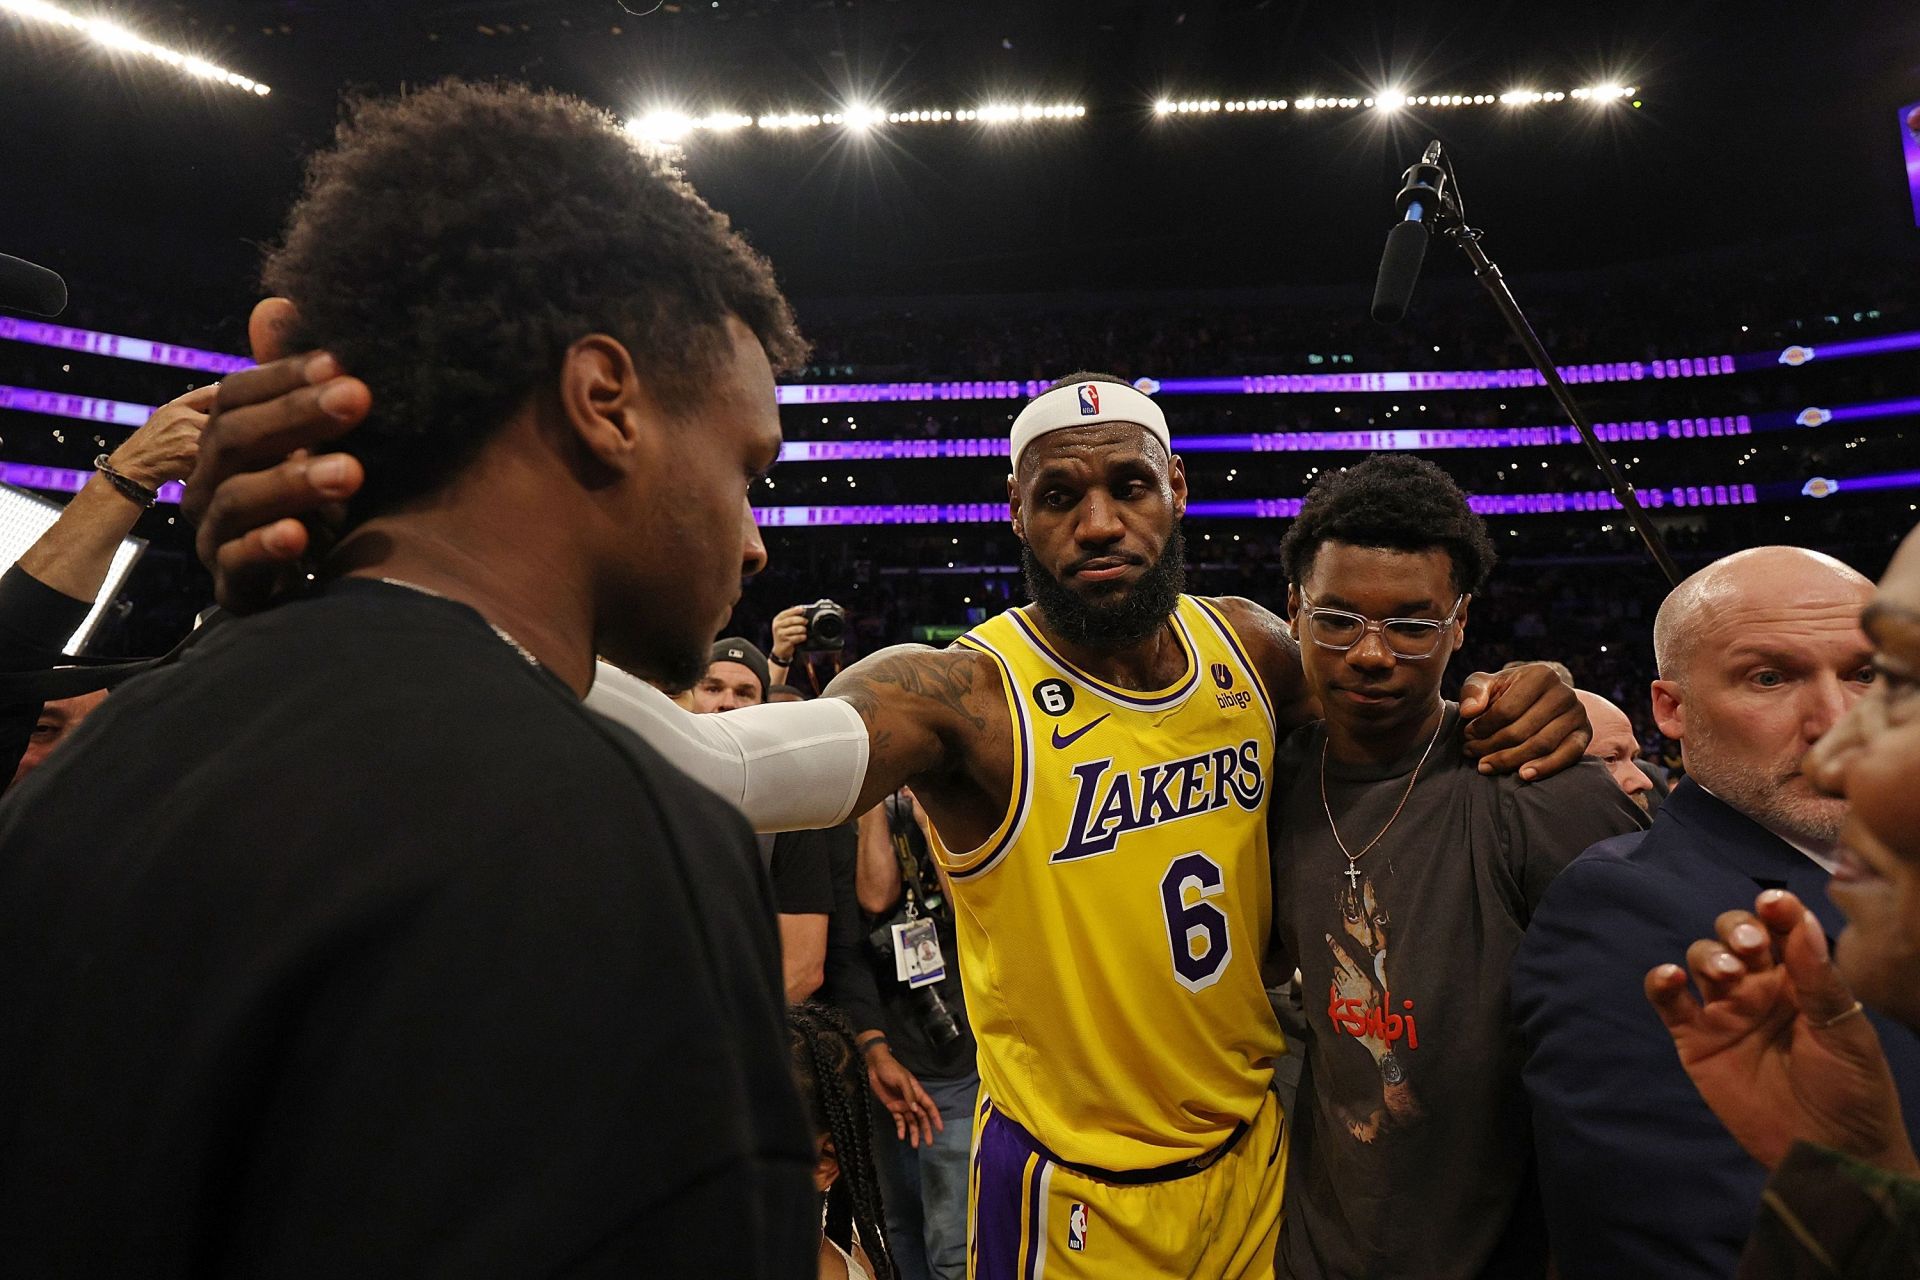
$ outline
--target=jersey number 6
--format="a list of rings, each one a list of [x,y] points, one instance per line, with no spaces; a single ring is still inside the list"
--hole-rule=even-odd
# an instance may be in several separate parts
[[[1228,918],[1211,900],[1226,893],[1222,868],[1197,850],[1174,859],[1161,881],[1160,888],[1175,977],[1188,991],[1200,992],[1218,981],[1232,957]],[[1197,892],[1196,900],[1187,904],[1189,889]]]

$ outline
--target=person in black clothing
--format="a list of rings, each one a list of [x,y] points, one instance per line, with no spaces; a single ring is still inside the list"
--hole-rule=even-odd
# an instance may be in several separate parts
[[[61,662],[67,642],[85,620],[108,573],[120,542],[131,532],[145,507],[131,492],[116,485],[105,471],[97,470],[46,531],[0,578],[0,674],[41,672]],[[217,385],[194,390],[156,409],[146,422],[106,457],[107,468],[139,488],[152,491],[189,475]],[[15,783],[36,735],[42,704],[37,698],[0,703],[0,775]]]
[[[830,916],[835,902],[830,863],[835,857],[853,857],[854,827],[848,823],[832,828],[757,834],[758,852],[771,880],[779,936],[785,998],[792,1004],[809,999],[823,982]],[[689,709],[700,714],[718,714],[741,707],[761,705],[767,692],[767,660],[754,645],[738,637],[725,637],[712,644],[705,672],[689,691]]]
[[[296,305],[304,333],[357,373],[352,445],[368,477],[314,593],[217,629],[173,662],[129,681],[0,810],[0,1275],[245,1276],[811,1275],[819,1228],[811,1137],[790,1077],[769,892],[743,820],[632,736],[581,706],[598,653],[668,683],[692,679],[747,573],[765,563],[745,494],[781,443],[771,373],[804,349],[768,269],[693,192],[603,113],[554,94],[452,83],[355,108],[311,175],[266,279]],[[334,372],[278,361],[228,379],[239,404]]]
[[[875,1129],[875,1159],[885,1190],[887,1224],[898,1267],[905,1280],[962,1280],[966,1271],[966,1212],[972,1112],[980,1090],[975,1047],[961,988],[954,921],[924,837],[925,815],[905,789],[860,820],[858,860],[834,863],[835,908],[830,930],[824,998],[844,1010],[855,1027],[871,1090],[889,1114]],[[915,989],[897,979],[892,950],[892,924],[906,920],[931,919],[948,972],[940,981]]]

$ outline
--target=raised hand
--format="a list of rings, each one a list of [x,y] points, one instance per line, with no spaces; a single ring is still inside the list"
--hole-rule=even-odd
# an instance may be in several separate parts
[[[1771,1170],[1796,1140],[1812,1141],[1890,1170],[1920,1176],[1885,1055],[1871,1023],[1833,966],[1823,927],[1793,894],[1772,889],[1758,897],[1754,912],[1728,911],[1716,920],[1716,938],[1697,941],[1687,950],[1687,968],[1666,964],[1648,972],[1644,991],[1673,1038],[1683,1067],[1710,1107],[1749,1154]],[[1703,998],[1697,1002],[1687,988],[1688,969]]]
[[[187,393],[156,409],[146,422],[109,455],[109,465],[144,487],[156,490],[165,484],[186,478],[194,468],[202,433],[219,390],[219,384],[210,384]]]
[[[289,355],[284,348],[297,318],[286,299],[266,299],[255,308],[248,330],[259,367],[228,376],[221,384],[212,415],[200,437],[198,455],[181,508],[198,527],[197,550],[215,579],[216,597],[224,607],[243,613],[264,607],[296,575],[313,544],[308,519],[322,525],[340,515],[340,505],[361,487],[365,476],[358,460],[344,452],[312,457],[309,451],[343,436],[362,421],[372,406],[367,385],[346,375],[324,351]]]

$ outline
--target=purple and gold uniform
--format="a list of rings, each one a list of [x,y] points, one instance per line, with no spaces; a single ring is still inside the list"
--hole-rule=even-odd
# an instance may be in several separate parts
[[[1269,697],[1226,619],[1207,601],[1181,596],[1171,623],[1187,659],[1176,683],[1152,693],[1121,689],[1077,669],[1053,649],[1023,609],[1002,614],[955,642],[996,659],[1014,726],[1014,790],[1002,823],[980,847],[959,853],[934,840],[955,901],[962,978],[979,1050],[983,1092],[976,1119],[969,1274],[979,1280],[1051,1276],[1271,1276],[1287,1157],[1287,1132],[1270,1086],[1274,1059],[1286,1050],[1258,972],[1273,906],[1265,818],[1276,734]]]

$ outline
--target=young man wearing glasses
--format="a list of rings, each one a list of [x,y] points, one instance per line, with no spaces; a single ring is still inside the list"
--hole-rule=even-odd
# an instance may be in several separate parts
[[[1548,1253],[1533,1175],[1518,1033],[1509,1012],[1509,968],[1533,907],[1556,874],[1591,842],[1642,827],[1644,819],[1595,760],[1536,781],[1483,774],[1461,753],[1458,708],[1440,693],[1447,662],[1462,645],[1470,602],[1496,558],[1484,527],[1452,480],[1429,462],[1403,455],[1379,455],[1317,484],[1283,542],[1291,615],[1308,686],[1326,718],[1295,732],[1278,755],[1273,834],[1276,945],[1299,972],[1308,1034],[1279,1274],[1306,1277],[1545,1275]]]

